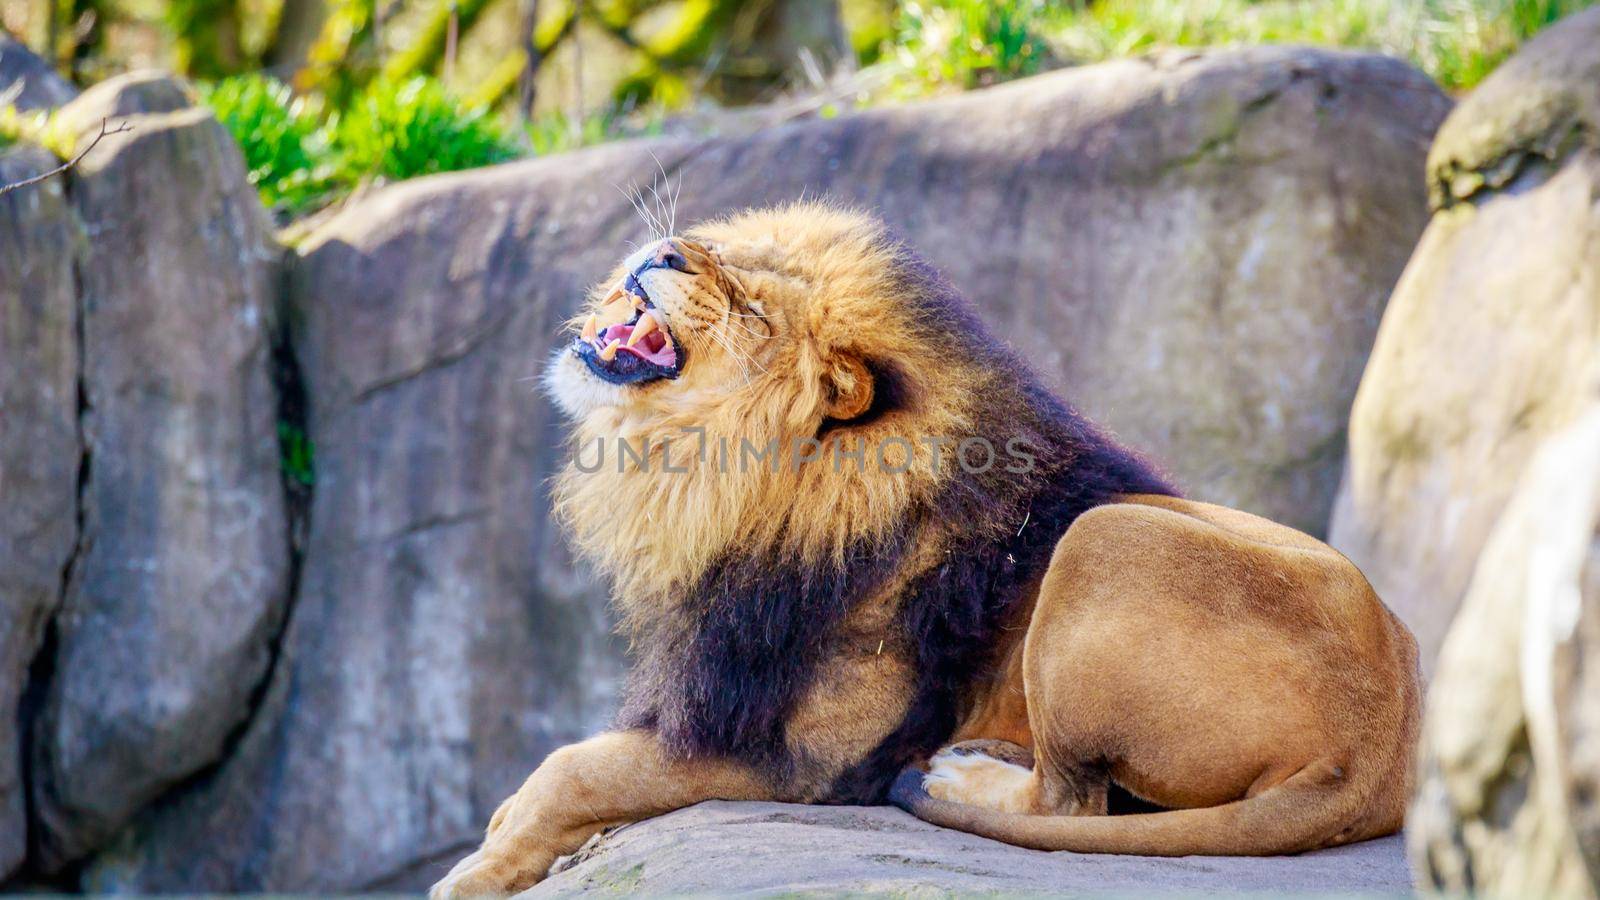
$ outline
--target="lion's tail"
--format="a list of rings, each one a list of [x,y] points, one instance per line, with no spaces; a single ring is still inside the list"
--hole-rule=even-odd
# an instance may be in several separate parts
[[[1297,853],[1356,836],[1342,830],[1359,816],[1359,801],[1352,787],[1323,766],[1313,766],[1250,798],[1213,807],[1116,816],[1032,815],[1006,812],[933,798],[924,790],[922,773],[911,768],[901,774],[890,790],[890,801],[924,821],[1023,847],[1042,850],[1161,856],[1208,855],[1271,855]]]

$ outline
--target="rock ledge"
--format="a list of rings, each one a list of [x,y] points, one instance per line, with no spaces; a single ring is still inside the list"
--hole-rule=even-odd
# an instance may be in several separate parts
[[[835,807],[715,801],[621,828],[592,843],[564,863],[568,867],[520,897],[558,897],[593,891],[650,895],[714,894],[857,893],[929,894],[1148,891],[1312,893],[1323,894],[1411,894],[1413,887],[1399,835],[1294,857],[1244,858],[1203,857],[1161,858],[1042,852],[1018,848],[924,823],[896,809],[885,807]]]

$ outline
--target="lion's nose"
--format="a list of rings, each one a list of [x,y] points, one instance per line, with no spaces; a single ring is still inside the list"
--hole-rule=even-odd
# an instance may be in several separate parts
[[[660,242],[656,248],[638,268],[634,274],[638,275],[649,269],[658,268],[665,268],[689,274],[694,274],[688,260],[681,247],[671,239],[667,239]]]

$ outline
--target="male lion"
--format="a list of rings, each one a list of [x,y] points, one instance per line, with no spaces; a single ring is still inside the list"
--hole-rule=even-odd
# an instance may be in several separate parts
[[[889,799],[928,821],[1033,848],[1158,855],[1290,853],[1388,834],[1401,826],[1420,702],[1415,642],[1351,563],[1315,538],[1245,513],[1177,498],[1163,476],[1048,392],[1022,359],[997,342],[946,282],[871,217],[827,205],[803,204],[736,215],[641,248],[595,293],[547,376],[550,389],[573,423],[575,457],[556,482],[557,509],[578,547],[608,575],[638,659],[614,730],[554,752],[491,818],[484,843],[434,888],[435,896],[501,894],[527,887],[598,831],[712,798],[872,804]],[[1162,811],[1106,816],[1111,784]]]

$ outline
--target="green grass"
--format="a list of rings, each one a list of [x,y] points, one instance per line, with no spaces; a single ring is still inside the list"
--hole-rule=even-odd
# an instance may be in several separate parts
[[[280,466],[285,478],[297,485],[310,488],[315,485],[315,470],[314,449],[310,438],[302,428],[281,419],[278,423],[278,433],[280,448]]]
[[[1409,60],[1450,91],[1468,90],[1542,27],[1600,0],[1092,0],[910,0],[904,4],[885,56],[898,66],[895,94],[903,96],[969,88],[1024,76],[1053,65],[1094,62],[1140,54],[1168,47],[1203,47],[1256,44],[1304,44],[1372,50]]]
[[[330,118],[331,142],[344,181],[351,182],[369,178],[402,180],[418,176],[479,167],[513,159],[524,153],[513,131],[485,110],[464,105],[433,79],[416,77],[397,83],[379,80],[357,95],[349,107]]]
[[[202,89],[202,99],[237,140],[244,155],[251,182],[255,184],[266,207],[285,217],[313,208],[342,189],[337,182],[337,166],[329,148],[327,136],[313,107],[305,100],[294,98],[286,84],[262,76],[243,76],[226,79]]]
[[[1474,86],[1533,34],[1565,15],[1594,4],[1597,0],[1256,0],[1098,0],[1092,4],[1071,3],[1054,5],[1035,26],[1067,61],[1088,62],[1146,52],[1158,48],[1274,43],[1307,44],[1373,50],[1409,60],[1449,90],[1460,91]]]
[[[949,87],[969,89],[1033,74],[1050,64],[1051,52],[1041,33],[1052,8],[1043,0],[910,0],[904,4],[895,26],[893,54],[885,54],[898,65],[897,92],[903,94]]]
[[[397,181],[428,174],[472,168],[516,158],[526,152],[526,141],[488,112],[462,104],[435,81],[421,76],[396,83],[379,80],[353,96],[347,108],[329,111],[304,98],[294,97],[287,86],[264,75],[247,75],[225,79],[206,88],[201,96],[241,146],[251,177],[266,205],[283,221],[320,208],[368,182]]]
[[[378,80],[359,92],[341,109],[327,110],[320,101],[295,96],[286,85],[269,77],[254,74],[229,78],[204,87],[200,96],[240,145],[252,180],[265,204],[283,223],[333,203],[365,183],[399,181],[424,175],[475,168],[532,155],[545,155],[608,141],[620,136],[659,133],[661,122],[657,115],[629,116],[620,111],[587,116],[576,128],[564,115],[554,114],[523,127],[487,110],[461,101],[433,79],[417,77],[396,83]],[[0,135],[4,135],[8,119],[0,109]]]

